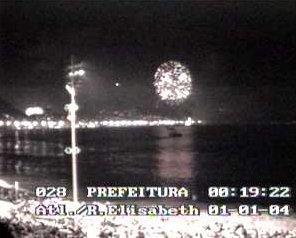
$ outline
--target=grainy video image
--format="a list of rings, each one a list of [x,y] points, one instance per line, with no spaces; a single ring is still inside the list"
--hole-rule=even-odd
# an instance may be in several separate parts
[[[295,53],[296,43],[296,1],[214,0],[141,0],[137,1],[115,0],[57,0],[31,1],[0,0],[0,237],[7,238],[186,238],[224,237],[264,238],[275,237],[296,238],[296,80]]]

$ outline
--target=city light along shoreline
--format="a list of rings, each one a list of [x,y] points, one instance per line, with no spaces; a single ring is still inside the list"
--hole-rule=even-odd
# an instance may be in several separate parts
[[[100,121],[96,120],[81,120],[76,123],[76,128],[86,128],[90,129],[104,127],[138,127],[169,126],[190,126],[198,124],[203,124],[204,122],[200,120],[195,121],[190,116],[185,120],[174,120],[170,119],[154,120],[123,120],[125,119],[117,120],[104,120]],[[0,120],[0,128],[18,130],[22,130],[45,129],[65,129],[70,128],[70,123],[66,120],[54,120],[50,119],[34,120],[30,120],[26,119],[22,120],[14,120],[8,119],[6,120]]]

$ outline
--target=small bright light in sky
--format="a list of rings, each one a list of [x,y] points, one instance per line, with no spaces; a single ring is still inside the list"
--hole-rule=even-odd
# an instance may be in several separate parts
[[[44,110],[40,107],[28,107],[25,112],[25,113],[27,116],[38,115],[42,115],[44,114]]]
[[[120,85],[120,83],[116,82],[115,85],[117,87],[121,86]]]

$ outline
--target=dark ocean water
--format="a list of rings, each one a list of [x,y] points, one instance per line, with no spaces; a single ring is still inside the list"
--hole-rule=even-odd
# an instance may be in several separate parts
[[[291,186],[295,191],[296,183],[296,128],[292,126],[260,126],[215,126],[181,127],[177,130],[183,133],[182,137],[168,137],[168,133],[165,127],[143,128],[102,128],[94,130],[79,130],[78,135],[78,140],[81,151],[78,161],[80,195],[83,200],[87,186],[186,186],[201,201],[207,201],[207,187],[212,186]],[[1,131],[0,133],[0,178],[12,182],[16,180],[20,182],[20,186],[32,191],[37,186],[66,186],[71,189],[71,157],[64,154],[64,148],[70,144],[70,131]],[[295,197],[288,202],[295,202]]]

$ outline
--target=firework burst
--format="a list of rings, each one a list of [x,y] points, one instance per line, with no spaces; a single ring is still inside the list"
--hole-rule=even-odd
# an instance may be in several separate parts
[[[157,93],[162,100],[170,104],[178,104],[184,101],[189,96],[191,92],[192,82],[190,74],[188,68],[183,65],[179,62],[173,61],[169,61],[160,65],[157,70],[154,76],[154,85]]]

